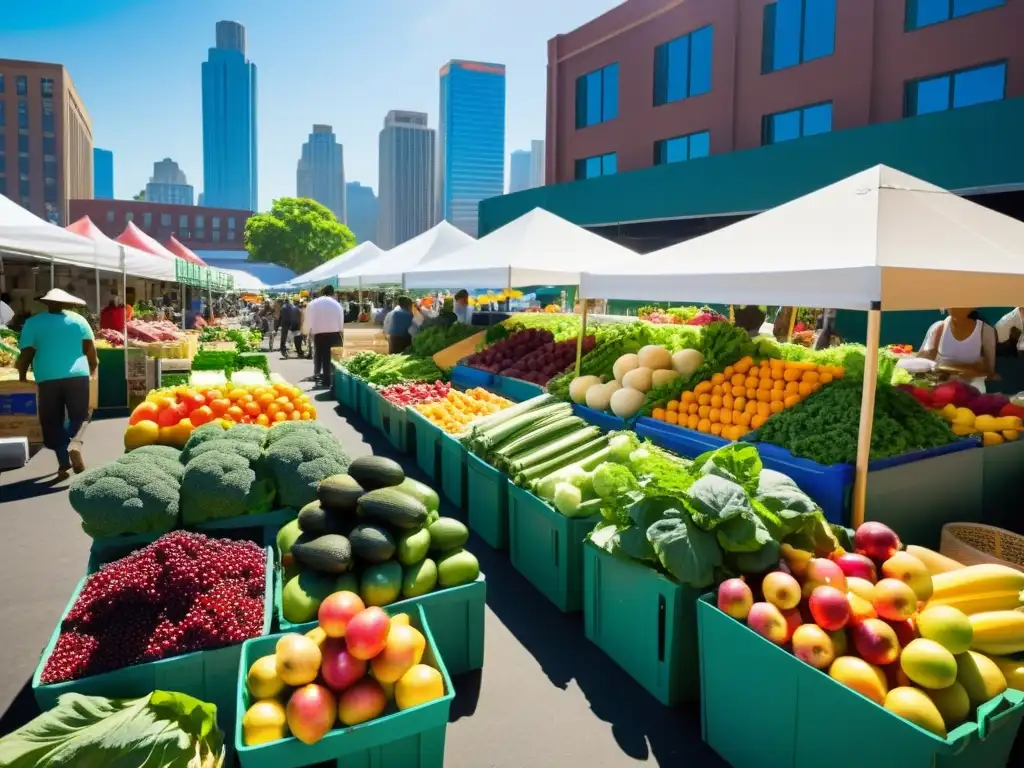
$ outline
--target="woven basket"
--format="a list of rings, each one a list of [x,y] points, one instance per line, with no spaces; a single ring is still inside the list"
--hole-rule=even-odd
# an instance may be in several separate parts
[[[993,563],[1000,564],[1024,571],[1024,536],[994,526],[972,523],[951,523],[943,526],[941,536],[940,554],[966,565]]]

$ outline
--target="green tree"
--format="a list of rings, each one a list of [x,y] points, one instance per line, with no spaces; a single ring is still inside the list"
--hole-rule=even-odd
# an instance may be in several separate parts
[[[340,223],[331,211],[316,201],[305,198],[279,198],[273,202],[271,210],[251,216],[245,225],[244,242],[251,261],[281,264],[301,274],[345,252],[356,245],[355,237],[347,226]]]
[[[145,188],[131,198],[136,201],[145,201],[146,198],[145,193]]]

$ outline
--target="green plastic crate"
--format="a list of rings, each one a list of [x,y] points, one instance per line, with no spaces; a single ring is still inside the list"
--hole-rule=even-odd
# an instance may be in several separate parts
[[[368,423],[372,422],[371,409],[371,390],[365,381],[355,378],[353,380],[356,392],[356,396],[358,411],[362,419]]]
[[[509,542],[508,487],[507,475],[491,466],[473,454],[467,452],[467,482],[466,486],[468,525],[488,544],[495,549],[507,549]]]
[[[389,441],[394,448],[402,453],[409,453],[409,446],[415,442],[408,439],[411,427],[408,415],[409,408],[392,404],[381,398],[388,406],[388,435]]]
[[[409,408],[407,415],[415,437],[416,459],[417,465],[427,476],[431,480],[435,480],[439,473],[439,447],[442,435],[442,431],[419,413],[415,408]]]
[[[389,405],[379,394],[377,390],[371,387],[367,387],[367,395],[369,399],[369,421],[374,428],[383,433],[387,433],[387,421]]]
[[[44,685],[39,681],[44,667],[58,640],[61,624],[85,585],[87,576],[78,585],[40,658],[32,679],[33,695],[41,710],[46,711],[55,706],[59,696],[71,692],[115,698],[134,698],[146,695],[154,690],[169,690],[188,694],[217,706],[218,725],[226,733],[230,733],[235,721],[237,700],[235,694],[239,662],[243,646],[239,644],[213,650],[195,652],[66,682]],[[266,547],[266,579],[264,613],[262,634],[267,635],[271,629],[274,601],[273,554],[271,548]]]
[[[697,605],[700,656],[702,729],[704,741],[734,768],[860,768],[871,765],[905,768],[975,768],[1006,765],[1024,713],[1024,692],[1011,690],[979,707],[977,721],[960,725],[945,740],[908,722],[801,661],[717,609],[712,593],[701,598]]]
[[[424,634],[427,643],[422,662],[439,669],[444,681],[445,695],[440,699],[403,711],[392,709],[381,718],[355,726],[336,728],[314,744],[306,745],[291,737],[252,747],[245,746],[242,739],[241,716],[236,720],[234,730],[235,749],[242,768],[301,768],[336,759],[338,768],[442,768],[444,761],[444,742],[454,689],[443,656],[438,650],[429,622],[421,608],[403,610],[396,604],[384,609],[390,614],[409,612],[412,625]],[[232,691],[239,711],[245,711],[251,702],[246,685],[247,670],[257,659],[273,653],[280,634],[248,641],[243,645],[240,660],[235,670],[236,686]]]
[[[696,620],[696,603],[701,593],[671,581],[645,565],[609,554],[588,541],[584,546],[584,635],[598,647],[659,701],[667,706],[697,700],[700,688]]]
[[[474,582],[456,587],[441,589],[419,597],[399,601],[390,605],[389,610],[410,610],[412,606],[421,606],[434,629],[435,640],[451,674],[456,675],[482,668],[484,659],[484,624],[486,593],[486,578],[482,573]],[[305,632],[316,626],[316,622],[296,624],[284,619],[282,605],[283,583],[282,569],[278,566],[275,570],[274,608],[276,626],[283,632],[293,631]]]
[[[565,517],[540,498],[508,481],[508,525],[510,557],[513,567],[563,612],[581,611],[583,604],[583,547],[585,538],[599,520],[600,516],[573,519]]]
[[[458,511],[464,511],[466,502],[467,468],[467,451],[457,439],[441,431],[439,444],[442,493]]]
[[[354,410],[356,407],[353,384],[353,379],[346,369],[338,367],[335,370],[335,381],[339,383],[339,387],[338,392],[341,400],[341,404],[348,410]]]
[[[1019,508],[1019,501],[1024,495],[1024,473],[1020,470],[1024,465],[1024,441],[1015,441],[981,449],[983,464],[982,486],[983,490],[983,508],[981,522],[987,524],[1024,532],[1021,521],[1015,518],[1014,511]]]

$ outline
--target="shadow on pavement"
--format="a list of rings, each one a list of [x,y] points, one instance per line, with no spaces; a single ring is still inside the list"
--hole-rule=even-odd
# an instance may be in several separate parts
[[[5,483],[0,473],[0,502],[19,501],[48,495],[66,490],[67,486],[63,480],[59,479],[55,473],[22,480],[11,483]]]
[[[453,723],[464,717],[471,717],[476,711],[480,693],[482,678],[482,670],[476,670],[457,676],[453,679],[453,684],[457,693],[451,704],[449,723]]]
[[[40,714],[40,711],[32,693],[31,682],[31,677],[24,684],[6,710],[0,717],[0,736],[6,735],[22,726]]]

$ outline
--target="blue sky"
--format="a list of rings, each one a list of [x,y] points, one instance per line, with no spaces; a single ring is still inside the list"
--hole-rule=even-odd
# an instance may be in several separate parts
[[[144,187],[155,161],[168,156],[177,161],[198,192],[202,190],[201,64],[214,41],[214,22],[228,18],[246,25],[249,58],[257,64],[259,85],[259,196],[262,209],[274,198],[295,194],[295,163],[313,123],[331,123],[345,147],[346,177],[377,187],[377,137],[388,109],[424,110],[436,128],[438,105],[438,70],[450,58],[494,61],[507,65],[506,167],[508,153],[544,136],[546,84],[547,39],[574,28],[618,4],[618,0],[220,0],[49,0],[41,5],[31,0],[8,0],[0,17],[0,56],[11,58],[64,63],[91,114],[95,144],[115,152],[115,194],[127,198]]]

